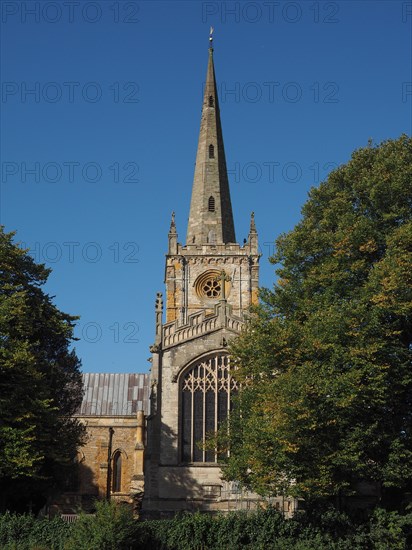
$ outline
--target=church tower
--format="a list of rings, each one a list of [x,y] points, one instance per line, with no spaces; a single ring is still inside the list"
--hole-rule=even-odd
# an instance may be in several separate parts
[[[203,446],[207,432],[216,430],[220,422],[227,417],[237,385],[231,373],[230,359],[226,348],[228,341],[239,333],[245,321],[245,314],[251,305],[257,303],[259,262],[258,239],[252,212],[248,240],[241,247],[236,241],[214,67],[212,39],[209,50],[207,71],[187,233],[185,246],[179,243],[174,213],[172,217],[168,238],[165,275],[166,295],[157,294],[155,342],[152,348],[151,393],[151,410],[148,420],[148,436],[145,471],[145,495],[143,510],[149,514],[171,514],[179,510],[227,510],[237,497],[220,478],[219,456],[212,450],[205,450]]]

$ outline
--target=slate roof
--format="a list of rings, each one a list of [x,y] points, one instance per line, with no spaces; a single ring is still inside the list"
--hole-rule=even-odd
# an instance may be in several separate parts
[[[80,416],[135,416],[138,410],[143,410],[146,416],[149,414],[149,402],[150,374],[125,374],[93,373],[83,373],[84,394],[83,400],[80,408],[76,414]]]

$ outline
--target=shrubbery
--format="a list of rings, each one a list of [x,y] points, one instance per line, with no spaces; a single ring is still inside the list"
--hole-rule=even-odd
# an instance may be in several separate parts
[[[113,503],[100,502],[96,504],[96,514],[92,516],[83,515],[73,524],[67,524],[60,518],[37,520],[33,516],[4,514],[0,519],[0,549],[5,550],[162,550],[234,550],[241,548],[260,550],[380,550],[406,550],[412,547],[412,513],[402,515],[398,513],[377,509],[368,520],[361,522],[333,509],[313,514],[303,513],[292,519],[284,519],[281,514],[273,509],[262,510],[254,513],[239,512],[215,516],[204,514],[180,514],[169,520],[135,521],[128,509]]]
[[[293,519],[285,520],[280,513],[272,509],[249,514],[241,512],[213,517],[201,514],[185,514],[168,521],[151,521],[139,524],[139,531],[141,548],[160,550],[218,549],[225,550],[236,550],[240,548],[286,550],[324,550],[346,548],[351,544],[350,529],[354,527],[347,518],[347,531],[340,537],[335,537],[326,530],[322,531],[321,526],[308,522],[304,516]],[[366,545],[358,546],[350,546],[350,548],[366,548]]]
[[[95,515],[91,515],[81,514],[78,520],[72,524],[69,537],[64,547],[64,550],[77,550],[81,549],[94,550],[127,550],[131,548],[139,547],[134,545],[134,541],[137,523],[133,518],[130,508],[124,505],[101,501],[96,503],[96,511]]]
[[[69,536],[70,526],[59,517],[54,518],[50,520],[37,520],[34,516],[28,515],[20,515],[6,513],[0,516],[0,548],[3,550],[64,550],[64,544]]]
[[[155,550],[235,550],[242,548],[265,550],[404,550],[412,547],[412,514],[401,514],[378,509],[367,519],[362,522],[332,508],[318,513],[303,513],[292,519],[284,519],[280,513],[273,509],[262,510],[248,515],[244,512],[232,513],[215,517],[203,514],[181,514],[170,520],[149,521],[138,523],[135,542],[139,544],[136,548]]]
[[[123,506],[99,500],[96,504],[96,511],[94,515],[81,514],[76,523],[68,524],[59,517],[51,519],[38,520],[29,515],[4,514],[0,519],[0,550],[127,550],[140,547],[134,544],[134,539],[136,535],[138,524],[133,518],[130,510]]]

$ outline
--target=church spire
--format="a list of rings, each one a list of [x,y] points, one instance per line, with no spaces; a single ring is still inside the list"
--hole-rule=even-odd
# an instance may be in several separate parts
[[[187,244],[219,244],[236,242],[226,163],[214,69],[212,40],[210,40],[209,56],[202,110],[201,122],[196,161],[187,234]]]

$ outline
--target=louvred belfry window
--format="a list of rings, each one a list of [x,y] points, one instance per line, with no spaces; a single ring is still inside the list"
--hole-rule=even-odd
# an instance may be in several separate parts
[[[196,363],[188,370],[184,374],[181,381],[181,456],[183,462],[218,462],[218,456],[214,450],[203,450],[207,432],[216,432],[220,423],[226,419],[231,408],[231,401],[238,388],[236,381],[231,375],[229,355],[218,354],[217,355],[203,359]]]

